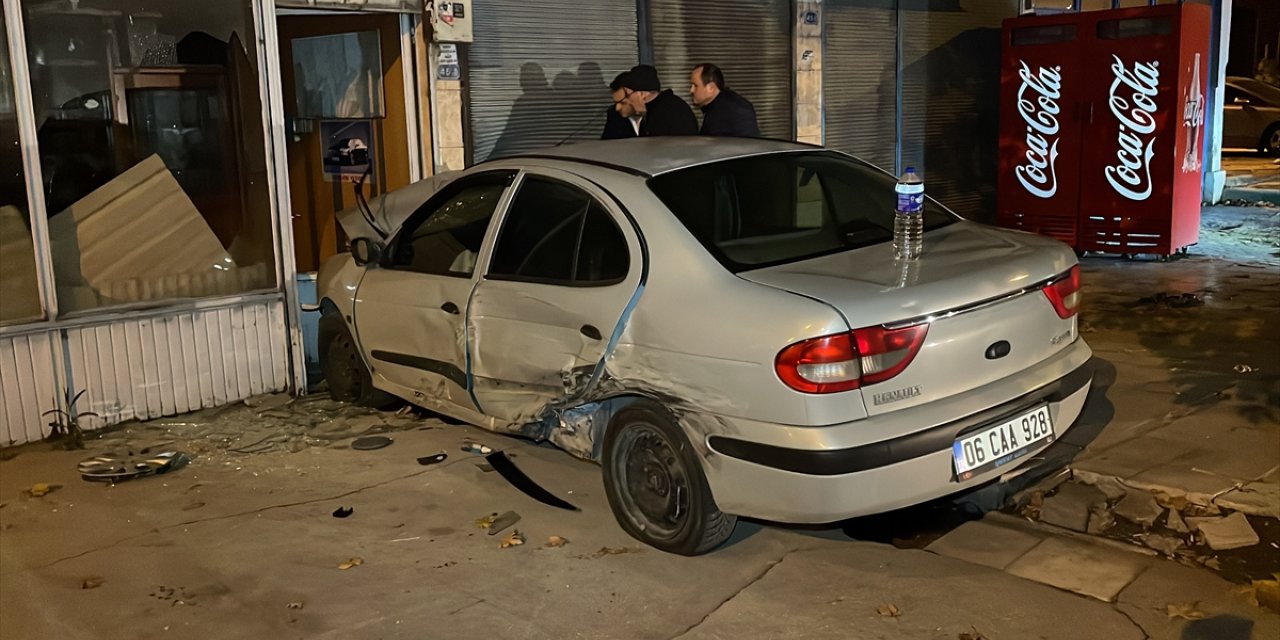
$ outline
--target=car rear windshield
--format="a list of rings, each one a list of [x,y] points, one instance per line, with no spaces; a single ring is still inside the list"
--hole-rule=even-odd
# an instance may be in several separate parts
[[[699,165],[650,178],[649,187],[687,228],[728,270],[736,272],[788,263],[892,240],[895,208],[895,178],[870,165],[834,152],[800,152],[763,155]],[[932,200],[926,200],[924,223],[927,231],[953,222],[959,218]]]

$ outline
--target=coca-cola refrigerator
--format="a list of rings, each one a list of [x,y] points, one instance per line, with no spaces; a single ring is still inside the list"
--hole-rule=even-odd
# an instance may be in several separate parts
[[[1201,143],[1211,17],[1209,7],[1197,4],[1176,4],[1009,19],[1005,21],[997,220],[1000,225],[1041,233],[1063,240],[1079,250],[1129,254],[1169,255],[1198,241],[1202,156]]]

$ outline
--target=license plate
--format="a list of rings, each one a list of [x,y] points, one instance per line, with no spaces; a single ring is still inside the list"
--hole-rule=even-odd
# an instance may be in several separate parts
[[[953,442],[953,458],[957,481],[964,481],[984,472],[1007,464],[1021,457],[1039,445],[1051,443],[1055,438],[1048,405],[1042,405],[1034,409],[1004,422],[958,438]]]

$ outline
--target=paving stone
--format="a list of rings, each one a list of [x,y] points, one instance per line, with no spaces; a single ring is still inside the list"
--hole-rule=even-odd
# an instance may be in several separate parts
[[[1115,514],[1131,522],[1147,527],[1151,526],[1164,510],[1158,503],[1156,499],[1151,493],[1144,491],[1131,491],[1114,507]]]
[[[970,521],[929,545],[926,550],[938,554],[997,569],[1003,569],[1028,551],[1040,544],[1042,537],[1031,533],[1012,529],[983,521]]]
[[[1061,538],[1048,538],[1008,566],[1007,573],[1109,602],[1149,566],[1147,558],[1125,551],[1112,549],[1084,541]]]
[[[1178,549],[1186,545],[1182,539],[1175,537],[1149,533],[1147,534],[1141,534],[1137,537],[1148,547],[1169,556],[1173,556]]]
[[[1223,507],[1251,515],[1280,519],[1280,480],[1275,479],[1273,473],[1269,480],[1260,481],[1246,485],[1240,489],[1231,491],[1215,499],[1214,503]]]
[[[1055,494],[1045,499],[1040,510],[1040,521],[1084,533],[1088,528],[1091,508],[1095,505],[1105,503],[1106,497],[1102,492],[1091,486],[1069,482],[1059,486]]]
[[[1186,533],[1190,531],[1190,529],[1177,510],[1170,508],[1166,518],[1166,527],[1176,532],[1182,533]]]
[[[1129,489],[1117,478],[1113,476],[1081,471],[1076,472],[1077,479],[1086,484],[1094,486],[1106,496],[1107,500],[1114,501],[1123,498]]]
[[[1205,539],[1210,548],[1221,551],[1251,546],[1258,544],[1259,538],[1243,513],[1237,512],[1223,518],[1199,522],[1199,530]]]

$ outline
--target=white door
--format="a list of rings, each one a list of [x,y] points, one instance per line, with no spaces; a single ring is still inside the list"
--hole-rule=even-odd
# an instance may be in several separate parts
[[[643,261],[639,239],[630,220],[601,189],[568,173],[546,170],[522,173],[502,220],[486,271],[472,296],[470,316],[471,363],[475,394],[482,412],[512,426],[535,422],[548,404],[575,397],[591,383],[620,330],[620,322],[640,283]]]
[[[458,179],[428,201],[409,218],[386,247],[379,267],[369,269],[359,284],[354,321],[361,347],[372,370],[375,386],[418,399],[429,406],[440,403],[476,410],[470,398],[466,362],[466,307],[478,277],[477,268],[490,224],[515,173],[510,171],[479,174]]]

